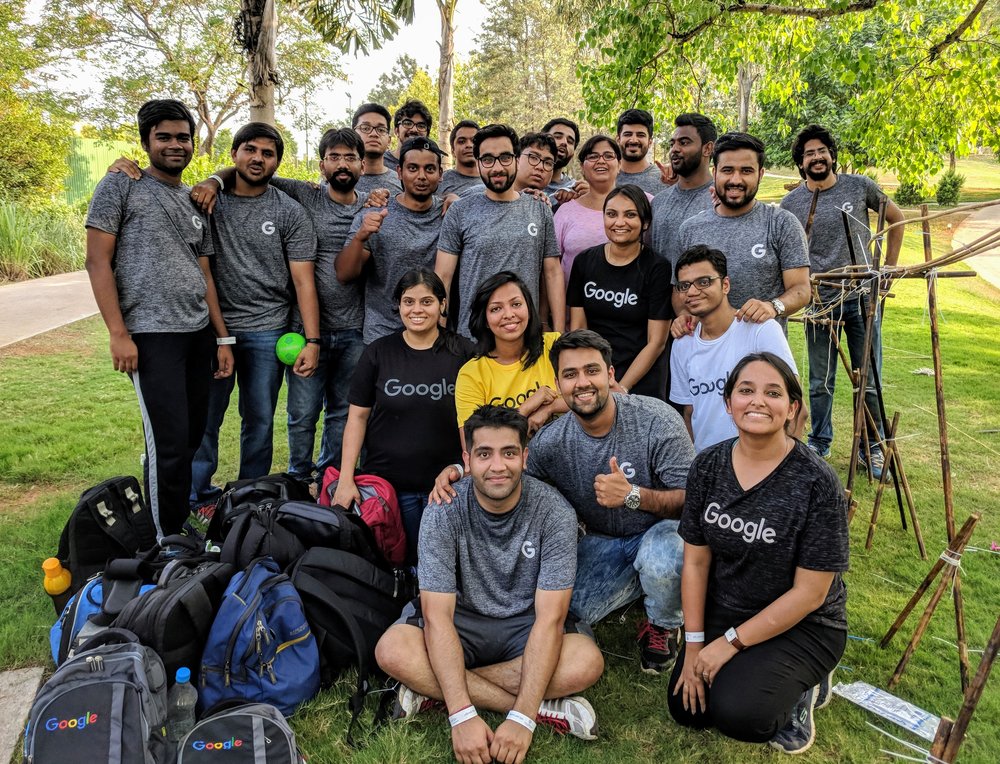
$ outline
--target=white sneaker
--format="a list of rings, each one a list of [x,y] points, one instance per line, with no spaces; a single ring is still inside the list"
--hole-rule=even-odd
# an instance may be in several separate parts
[[[584,698],[580,696],[568,696],[561,698],[545,700],[541,703],[536,719],[537,722],[549,726],[558,734],[569,734],[584,740],[596,740],[598,732],[596,714],[590,703]]]
[[[401,683],[397,687],[396,698],[391,716],[392,719],[400,719],[409,718],[421,712],[440,705],[440,702],[419,694]]]

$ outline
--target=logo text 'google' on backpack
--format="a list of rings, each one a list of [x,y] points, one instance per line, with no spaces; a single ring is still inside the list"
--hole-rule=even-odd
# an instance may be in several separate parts
[[[178,746],[176,764],[217,764],[222,761],[228,764],[305,764],[298,750],[293,732],[278,709],[268,704],[246,704],[231,708],[227,708],[209,714],[198,723]]]

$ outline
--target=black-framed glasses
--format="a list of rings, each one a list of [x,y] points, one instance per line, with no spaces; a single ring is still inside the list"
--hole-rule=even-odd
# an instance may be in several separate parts
[[[516,156],[512,153],[506,152],[496,156],[488,154],[480,156],[478,161],[486,168],[492,168],[497,161],[504,167],[510,166],[513,162]]]
[[[594,152],[586,155],[582,161],[592,163],[601,159],[609,163],[618,159],[618,155],[611,151],[607,151],[602,153]]]
[[[382,136],[388,135],[390,131],[386,126],[377,126],[366,124],[359,124],[354,128],[356,132],[365,135],[370,135],[373,131]]]
[[[544,170],[548,171],[554,169],[555,160],[548,158],[544,158],[538,154],[526,151],[525,156],[530,166],[538,166],[540,163]]]
[[[409,119],[403,119],[399,121],[398,125],[408,130],[410,129],[414,129],[426,135],[428,131],[428,124],[424,122],[415,122]]]
[[[325,155],[324,160],[329,162],[336,163],[342,161],[349,163],[359,162],[361,158],[358,155],[353,153],[349,154],[329,153]]]
[[[692,285],[697,286],[699,290],[707,289],[713,282],[722,278],[721,276],[711,277],[704,276],[706,277],[700,277],[691,281],[684,281],[678,282],[674,285],[674,289],[680,293],[684,293],[688,292]]]

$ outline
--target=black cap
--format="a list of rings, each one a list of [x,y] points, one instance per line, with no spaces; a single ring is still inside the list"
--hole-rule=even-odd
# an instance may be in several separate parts
[[[448,156],[448,154],[440,149],[436,142],[428,138],[416,136],[410,138],[403,142],[399,150],[399,161],[402,162],[404,157],[407,152],[415,150],[422,151],[429,151],[435,153],[438,157]]]

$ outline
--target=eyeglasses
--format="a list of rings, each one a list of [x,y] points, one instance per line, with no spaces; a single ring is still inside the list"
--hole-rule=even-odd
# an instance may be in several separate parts
[[[721,276],[711,277],[699,277],[692,281],[682,281],[675,284],[674,288],[677,292],[682,293],[688,292],[692,285],[697,286],[699,290],[707,289],[713,282],[722,278]]]
[[[373,131],[382,136],[388,135],[390,131],[386,126],[376,126],[363,123],[358,125],[354,128],[356,132],[365,135],[370,135]]]
[[[528,153],[524,154],[530,166],[538,166],[540,163],[544,170],[553,170],[555,163],[553,159],[544,158],[536,153]]]
[[[332,163],[336,163],[343,161],[347,163],[353,163],[361,160],[357,154],[351,154],[329,153],[324,158],[324,160]]]
[[[515,154],[506,152],[496,156],[487,154],[480,157],[478,161],[486,168],[492,168],[497,161],[503,166],[506,167],[511,165],[515,158]]]
[[[618,159],[618,155],[613,152],[608,151],[601,153],[594,152],[586,155],[583,159],[584,162],[593,163],[601,159],[609,163]]]
[[[428,125],[424,122],[415,122],[409,119],[402,119],[396,125],[402,127],[405,129],[414,129],[424,134],[428,133]]]

